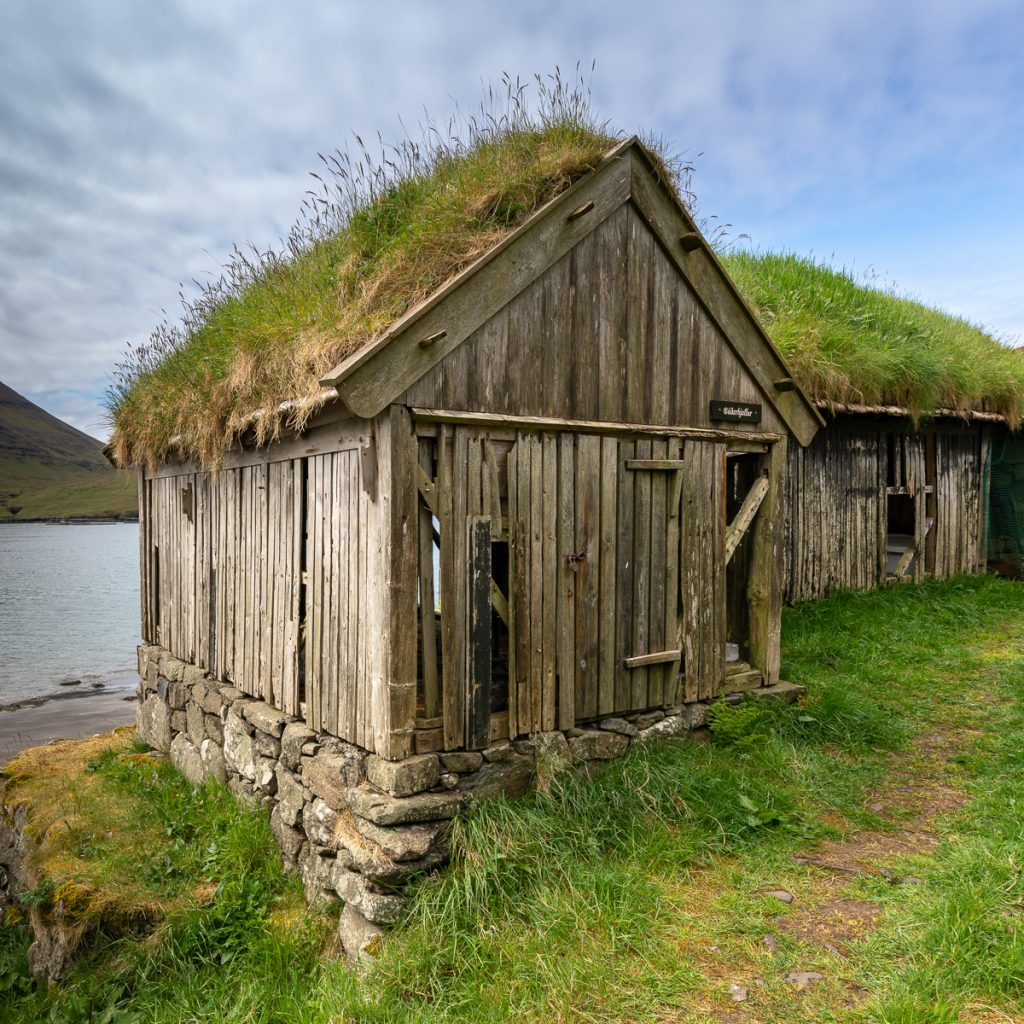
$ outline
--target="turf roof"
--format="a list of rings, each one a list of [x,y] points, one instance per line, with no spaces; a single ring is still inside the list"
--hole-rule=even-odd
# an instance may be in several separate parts
[[[1021,354],[969,322],[904,297],[892,290],[858,282],[848,273],[794,254],[735,250],[723,256],[723,264],[812,399],[838,404],[894,405],[906,408],[916,420],[942,410],[996,412],[1016,426],[1024,411],[1024,361]]]

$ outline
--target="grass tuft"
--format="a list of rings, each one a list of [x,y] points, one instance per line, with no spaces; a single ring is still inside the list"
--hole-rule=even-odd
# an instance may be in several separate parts
[[[912,300],[873,282],[857,282],[852,274],[791,253],[733,249],[722,258],[727,269],[811,397],[833,403],[893,404],[907,408],[916,419],[940,409],[985,410],[1001,413],[1016,427],[1024,413],[1024,357],[973,324]]]
[[[267,441],[285,425],[298,428],[317,408],[316,401],[296,405],[282,420],[278,404],[318,394],[320,377],[520,225],[532,212],[591,170],[621,137],[591,112],[588,87],[577,70],[576,80],[536,76],[532,84],[504,77],[501,90],[490,89],[476,114],[452,119],[445,125],[427,124],[420,139],[372,146],[356,136],[354,149],[322,155],[300,216],[280,251],[234,250],[220,279],[184,302],[181,324],[162,323],[146,343],[131,349],[116,370],[106,398],[113,425],[112,448],[119,465],[154,464],[172,452],[215,466],[227,444],[254,425],[258,443]],[[662,167],[666,176],[688,193],[690,165],[671,160]]]

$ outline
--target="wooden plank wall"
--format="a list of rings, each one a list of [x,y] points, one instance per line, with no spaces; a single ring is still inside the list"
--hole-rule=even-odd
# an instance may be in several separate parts
[[[202,667],[249,694],[296,714],[299,706],[298,651],[299,644],[302,537],[302,459],[222,471],[216,477],[192,473],[147,480],[146,525],[142,535],[151,555],[144,562],[144,585],[154,594],[151,614],[160,624],[148,635],[179,658]]]
[[[351,449],[308,459],[306,500],[308,510],[305,662],[308,722],[313,729],[326,731],[371,750],[386,749],[379,727],[382,678],[385,674],[386,595],[388,574],[385,562],[385,519],[379,503],[364,484],[361,451]]]
[[[925,540],[923,529],[928,506],[925,490],[928,477],[926,436],[859,422],[852,417],[835,420],[808,446],[789,445],[785,492],[784,563],[784,600],[791,602],[821,598],[841,588],[874,589],[886,576],[887,470],[888,434],[897,431],[895,486],[904,488],[915,501],[915,522],[920,551],[934,543],[934,577],[939,578],[977,570],[984,564],[981,551],[981,511],[980,433],[966,429],[935,432],[936,471],[934,539]],[[914,579],[924,579],[926,565],[924,556],[915,559]]]
[[[763,403],[763,421],[752,429],[786,432],[783,424],[634,207],[627,202],[405,392],[405,402],[411,407],[541,416],[621,423],[710,426],[709,403],[712,398]]]

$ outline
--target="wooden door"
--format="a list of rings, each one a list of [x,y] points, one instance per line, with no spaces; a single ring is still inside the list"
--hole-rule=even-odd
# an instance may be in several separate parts
[[[680,497],[682,488],[682,443],[676,439],[630,439],[566,433],[562,434],[520,434],[509,456],[510,622],[511,639],[510,734],[571,727],[576,722],[675,702],[681,650],[679,568]]]

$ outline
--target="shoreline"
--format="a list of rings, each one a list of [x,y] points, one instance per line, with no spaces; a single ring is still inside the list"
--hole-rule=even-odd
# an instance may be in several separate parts
[[[119,726],[134,723],[136,703],[134,673],[128,673],[98,688],[88,685],[13,702],[0,708],[0,766],[22,750],[62,739],[72,739],[108,732]]]

